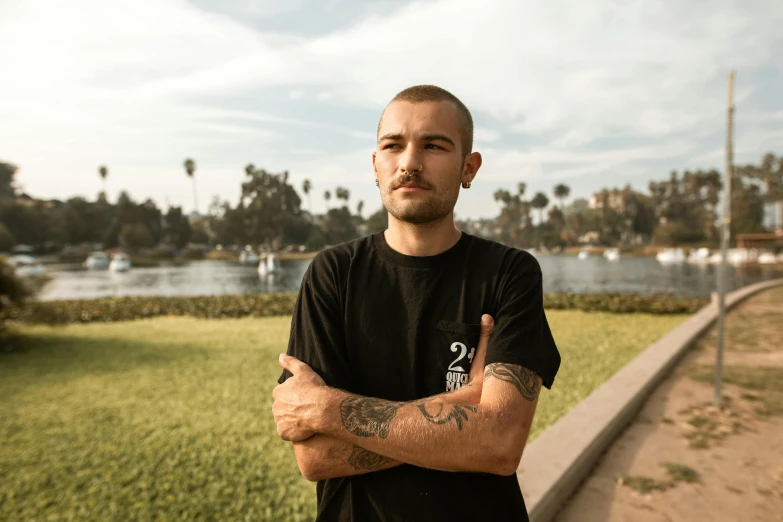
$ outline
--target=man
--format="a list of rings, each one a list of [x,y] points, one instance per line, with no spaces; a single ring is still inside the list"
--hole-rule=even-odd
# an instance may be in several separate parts
[[[468,190],[483,162],[480,153],[472,152],[473,124],[469,110],[453,94],[434,86],[415,86],[401,92],[388,104],[379,121],[377,149],[372,156],[376,184],[389,214],[388,230],[325,250],[315,257],[304,277],[292,322],[288,355],[281,355],[282,376],[274,392],[273,412],[280,438],[292,442],[302,475],[317,483],[317,521],[522,521],[528,518],[515,473],[529,432],[541,385],[550,387],[561,362],[544,314],[540,268],[534,258],[525,252],[462,233],[455,227],[453,212],[461,187]]]

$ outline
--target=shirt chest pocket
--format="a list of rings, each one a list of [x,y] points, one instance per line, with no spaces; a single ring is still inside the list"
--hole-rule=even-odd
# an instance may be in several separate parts
[[[477,348],[481,325],[477,324],[463,323],[443,320],[439,320],[436,324],[438,332],[438,354],[439,368],[445,375],[445,391],[452,391],[459,388],[467,383],[470,370]]]

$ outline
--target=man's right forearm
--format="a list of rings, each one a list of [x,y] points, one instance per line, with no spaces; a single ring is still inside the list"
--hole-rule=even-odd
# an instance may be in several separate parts
[[[397,466],[404,463],[326,435],[317,434],[306,440],[293,443],[296,459],[303,476],[308,480],[315,481],[333,478],[351,476],[386,469]],[[469,384],[457,390],[430,397],[414,402],[437,401],[452,404],[478,404],[481,396],[481,384]]]

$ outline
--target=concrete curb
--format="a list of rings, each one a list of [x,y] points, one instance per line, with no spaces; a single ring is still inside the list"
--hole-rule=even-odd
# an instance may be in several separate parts
[[[532,522],[550,522],[590,472],[598,459],[634,418],[650,394],[677,363],[697,337],[717,320],[717,302],[713,301],[649,347],[594,391],[526,447],[517,475]],[[742,288],[727,295],[726,303],[728,310],[754,294],[783,284],[782,278]]]

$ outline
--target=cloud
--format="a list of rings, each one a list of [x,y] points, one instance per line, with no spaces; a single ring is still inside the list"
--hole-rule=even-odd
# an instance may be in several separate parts
[[[353,183],[363,193],[367,158],[373,146],[375,121],[381,109],[396,92],[412,84],[435,83],[450,89],[471,107],[476,123],[476,143],[484,154],[483,180],[501,183],[517,180],[580,179],[602,172],[601,183],[622,183],[630,172],[649,179],[700,161],[715,162],[724,139],[726,72],[737,67],[737,157],[749,161],[782,143],[779,93],[783,87],[779,56],[783,55],[783,36],[778,29],[783,3],[715,1],[708,5],[679,2],[618,4],[609,0],[540,2],[446,0],[384,5],[351,25],[319,36],[301,37],[281,25],[273,31],[259,31],[217,12],[221,4],[209,4],[207,11],[183,0],[132,2],[9,0],[0,5],[0,58],[7,80],[0,84],[0,137],[3,159],[21,164],[20,179],[33,193],[48,197],[96,193],[98,164],[109,163],[116,174],[135,172],[122,180],[135,194],[155,196],[163,172],[179,172],[182,158],[194,155],[205,170],[202,191],[236,199],[243,164],[250,161],[327,182]],[[235,0],[230,12],[265,18],[269,24],[306,4]],[[490,200],[464,210],[478,215],[494,205]],[[169,196],[173,203],[188,203],[188,190]],[[324,26],[339,26],[336,20],[324,20]],[[335,138],[346,143],[335,151]]]
[[[485,144],[495,142],[501,139],[501,132],[491,129],[484,127],[475,127],[474,130],[474,142],[477,144]]]

